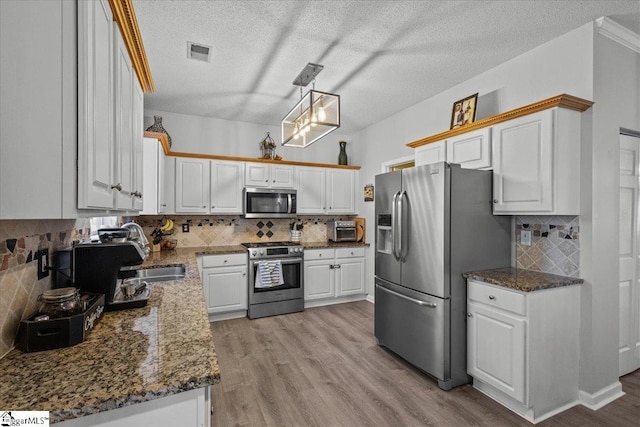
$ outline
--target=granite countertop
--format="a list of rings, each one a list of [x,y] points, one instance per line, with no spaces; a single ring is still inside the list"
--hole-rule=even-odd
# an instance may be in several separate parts
[[[179,280],[153,283],[147,307],[106,313],[83,343],[62,349],[28,353],[15,349],[0,360],[0,408],[15,410],[48,410],[52,423],[126,406],[218,383],[220,374],[196,260],[197,253],[220,253],[214,248],[188,248],[151,254],[141,268],[162,265],[186,264],[186,278]]]
[[[350,247],[358,247],[362,246],[364,247],[369,246],[369,244],[360,242],[341,242],[321,241],[316,242],[301,242],[305,249],[318,249],[327,248]]]
[[[463,273],[463,277],[469,279],[473,279],[500,286],[524,292],[530,292],[545,289],[580,284],[584,283],[583,279],[569,277],[530,270],[514,268],[509,268],[496,269]]]

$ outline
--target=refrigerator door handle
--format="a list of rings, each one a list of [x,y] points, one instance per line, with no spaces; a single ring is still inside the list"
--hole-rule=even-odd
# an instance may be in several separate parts
[[[407,219],[407,211],[410,207],[405,203],[407,194],[406,191],[402,191],[399,197],[398,203],[400,208],[399,217],[399,223],[401,224],[399,232],[400,236],[399,257],[401,262],[405,262],[406,257],[408,249],[408,245],[405,245],[407,238],[405,234],[408,228]]]
[[[392,241],[393,239],[392,252],[395,259],[399,261],[400,259],[400,251],[398,250],[398,246],[397,242],[399,233],[398,232],[398,199],[400,196],[401,192],[399,191],[394,194],[393,200],[392,213]]]
[[[411,302],[419,305],[431,308],[436,308],[438,304],[429,302],[422,301],[403,295],[399,293],[376,284],[376,288],[377,288],[383,291],[394,295]]]

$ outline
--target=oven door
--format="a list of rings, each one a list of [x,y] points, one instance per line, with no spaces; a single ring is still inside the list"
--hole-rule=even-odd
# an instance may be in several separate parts
[[[300,298],[304,298],[303,281],[304,272],[303,267],[303,258],[284,258],[279,260],[282,265],[282,272],[284,281],[283,285],[266,288],[255,288],[255,280],[258,273],[258,266],[261,261],[271,262],[274,259],[256,260],[250,260],[248,284],[249,290],[249,304],[257,304],[269,302]]]

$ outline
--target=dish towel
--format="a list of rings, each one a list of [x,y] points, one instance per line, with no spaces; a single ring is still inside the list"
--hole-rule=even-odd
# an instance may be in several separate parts
[[[255,288],[268,288],[278,286],[284,284],[281,261],[262,261],[264,262],[259,262],[257,272],[255,279]]]

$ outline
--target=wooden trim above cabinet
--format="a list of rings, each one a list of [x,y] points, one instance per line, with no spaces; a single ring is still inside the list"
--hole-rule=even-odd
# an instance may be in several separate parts
[[[143,136],[156,139],[161,143],[165,155],[170,156],[188,158],[194,158],[218,160],[236,161],[262,163],[281,164],[301,166],[318,167],[359,170],[360,166],[317,163],[295,161],[275,160],[257,158],[234,156],[230,156],[207,154],[180,152],[171,151],[166,134],[154,132],[145,131]]]
[[[109,4],[111,8],[115,22],[117,22],[125,44],[132,60],[132,63],[137,75],[142,88],[145,93],[155,92],[155,87],[140,33],[133,5],[131,0],[109,0]]]
[[[556,107],[565,108],[581,112],[585,111],[592,106],[594,102],[566,94],[562,94],[557,96],[550,98],[531,104],[503,113],[482,119],[464,126],[449,130],[406,144],[409,147],[414,148],[431,143],[443,140],[458,135],[493,125],[502,122],[548,109]]]

